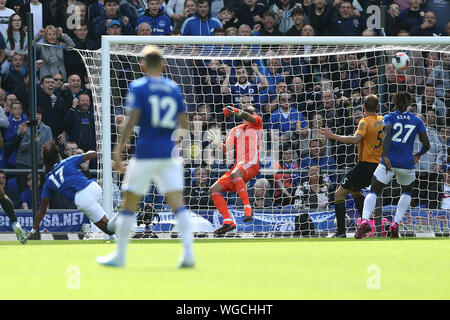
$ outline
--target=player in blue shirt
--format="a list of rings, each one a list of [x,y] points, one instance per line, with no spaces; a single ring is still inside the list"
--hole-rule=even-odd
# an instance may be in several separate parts
[[[93,180],[89,180],[79,169],[80,165],[84,162],[94,159],[98,154],[94,151],[89,151],[83,154],[77,155],[61,160],[58,147],[54,140],[49,144],[44,144],[42,148],[42,158],[47,172],[41,196],[41,203],[38,210],[37,216],[33,223],[33,227],[31,231],[28,235],[28,239],[33,239],[34,235],[46,213],[52,197],[57,193],[69,199],[74,201],[75,205],[99,228],[108,235],[113,235],[115,231],[115,217],[109,221],[104,211],[98,202],[102,195],[102,188]]]
[[[159,192],[166,195],[167,202],[175,213],[184,249],[180,259],[179,267],[194,267],[193,243],[189,217],[190,213],[185,207],[183,199],[184,178],[182,161],[174,152],[174,143],[172,136],[178,125],[183,129],[187,130],[187,123],[186,108],[180,87],[173,81],[160,75],[164,65],[162,53],[156,46],[147,46],[142,52],[141,68],[144,72],[145,76],[131,83],[126,103],[129,113],[129,118],[119,141],[114,150],[113,169],[119,171],[124,171],[122,164],[122,154],[135,125],[141,127],[136,143],[136,151],[134,157],[128,163],[122,186],[122,210],[118,215],[116,227],[118,237],[116,251],[110,255],[97,258],[97,262],[103,265],[121,267],[125,265],[127,247],[132,230],[136,222],[135,210],[139,201],[148,191],[151,182],[155,180]]]
[[[370,232],[371,228],[368,221],[375,207],[377,198],[381,193],[383,189],[392,179],[395,175],[402,189],[402,194],[398,203],[394,221],[391,225],[390,229],[391,233],[391,238],[398,238],[398,226],[410,204],[412,191],[415,181],[415,165],[422,155],[429,150],[430,144],[424,123],[418,116],[406,111],[413,100],[412,96],[407,92],[404,91],[394,94],[393,101],[397,109],[383,118],[384,136],[382,143],[382,150],[381,161],[373,175],[369,194],[365,198],[363,210],[363,219],[355,234],[355,238],[359,239],[363,237],[365,233]],[[416,135],[417,133],[422,144],[422,149],[413,156],[413,148]]]

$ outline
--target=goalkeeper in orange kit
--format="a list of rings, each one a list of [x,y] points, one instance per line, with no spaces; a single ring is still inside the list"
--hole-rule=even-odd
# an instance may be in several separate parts
[[[235,153],[235,164],[232,169],[227,172],[213,184],[209,190],[209,194],[216,208],[221,214],[223,218],[223,224],[221,228],[217,229],[214,233],[220,235],[236,228],[236,224],[231,217],[227,207],[227,203],[220,193],[225,192],[237,192],[244,206],[244,222],[252,221],[253,213],[250,204],[246,186],[246,183],[257,175],[260,167],[259,162],[260,145],[262,132],[262,118],[257,115],[254,107],[250,103],[242,105],[242,109],[228,106],[223,109],[224,116],[229,117],[233,114],[243,119],[243,123],[235,127],[230,131],[225,143],[222,142],[221,133],[216,131],[209,130],[209,140],[218,147],[222,149],[224,153],[233,149]]]

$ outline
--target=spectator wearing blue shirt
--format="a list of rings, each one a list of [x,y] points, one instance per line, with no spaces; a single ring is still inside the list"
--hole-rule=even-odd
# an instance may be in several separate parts
[[[250,96],[252,105],[259,110],[261,108],[260,101],[260,92],[264,90],[268,87],[268,82],[264,75],[260,72],[259,72],[257,64],[253,63],[252,66],[253,71],[259,79],[259,84],[250,83],[248,73],[245,65],[241,65],[236,67],[235,71],[237,81],[235,85],[230,85],[230,80],[231,68],[229,67],[226,68],[226,75],[224,80],[221,85],[221,93],[225,95],[230,93],[232,96],[232,102],[235,107],[239,107],[242,96]]]
[[[105,13],[104,8],[104,1],[100,0],[97,1],[89,5],[87,12],[87,16],[89,24],[92,25],[94,19],[104,14]]]
[[[365,28],[365,24],[361,16],[354,16],[353,11],[352,1],[348,0],[344,0],[340,5],[337,17],[333,17],[328,23],[329,35],[336,36],[360,36]]]
[[[30,172],[27,176],[27,184],[28,188],[23,192],[20,195],[20,197],[22,209],[29,210],[27,209],[32,209],[32,175]],[[38,205],[39,207],[42,190],[42,188],[38,188]],[[40,177],[38,174],[38,187],[40,184]]]
[[[273,112],[270,119],[271,129],[274,130],[278,130],[279,134],[282,135],[286,134],[290,135],[296,132],[297,126],[301,126],[303,128],[307,128],[307,123],[305,119],[301,113],[296,109],[291,106],[291,95],[288,93],[282,93],[279,98],[279,105],[278,109]]]
[[[281,63],[279,58],[272,58],[265,61],[267,67],[262,69],[262,73],[268,81],[268,86],[267,90],[262,98],[263,102],[272,101],[275,97],[276,93],[276,89],[277,83],[286,80],[282,73]]]
[[[116,0],[104,0],[104,12],[100,15],[93,19],[92,26],[92,34],[95,40],[100,41],[101,36],[107,34],[107,29],[112,21],[117,21],[120,23],[121,29],[122,34],[126,35],[130,35],[134,34],[134,27],[131,23],[129,17],[123,16],[119,11],[119,7]]]
[[[170,35],[173,30],[172,22],[169,16],[162,10],[161,6],[161,2],[158,0],[148,0],[148,8],[145,12],[145,14],[139,17],[137,21],[137,27],[144,22],[148,23],[151,27],[151,35]]]
[[[210,16],[210,9],[208,0],[197,0],[197,10],[195,14],[191,17],[185,20],[181,28],[182,35],[201,36],[213,36],[215,28],[223,27],[219,19]]]
[[[19,125],[23,123],[28,121],[27,115],[22,113],[23,111],[22,105],[19,100],[16,100],[11,103],[11,111],[9,117],[9,124],[8,128],[4,130],[3,136],[5,144],[11,141],[17,137]],[[8,158],[8,165],[11,169],[16,167],[16,161],[18,149],[15,149]]]
[[[307,169],[312,166],[319,166],[321,171],[334,170],[337,168],[335,159],[326,155],[322,155],[322,147],[319,140],[311,139],[309,145],[309,155],[301,160],[300,165],[300,169]],[[330,172],[326,172],[330,179],[334,183],[337,179],[337,174],[332,171]],[[305,178],[307,174],[302,174],[303,178]]]
[[[265,112],[270,114],[278,108],[279,100],[280,96],[282,93],[286,93],[288,92],[288,88],[285,80],[284,79],[280,80],[276,83],[275,91],[275,94],[269,96],[269,103],[266,104],[264,109]]]
[[[411,4],[410,8],[404,9],[400,11],[399,18],[399,22],[400,24],[399,29],[404,29],[410,32],[414,26],[420,26],[422,23],[422,17],[424,16],[424,12],[421,8],[422,0],[409,0],[410,4]]]

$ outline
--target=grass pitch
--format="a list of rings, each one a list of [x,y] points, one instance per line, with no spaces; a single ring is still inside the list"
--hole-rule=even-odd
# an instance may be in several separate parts
[[[0,299],[172,299],[209,300],[248,299],[450,299],[450,239],[417,239],[385,239],[310,239],[196,240],[195,245],[197,264],[195,269],[187,270],[174,269],[182,246],[178,240],[140,240],[131,242],[126,269],[107,268],[96,264],[96,256],[110,254],[116,245],[95,241],[30,241],[25,246],[17,242],[0,242]]]

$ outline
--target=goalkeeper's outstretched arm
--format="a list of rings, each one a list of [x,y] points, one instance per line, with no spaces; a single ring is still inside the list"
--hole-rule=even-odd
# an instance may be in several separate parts
[[[256,122],[256,119],[252,114],[241,109],[236,108],[231,106],[226,106],[223,110],[224,115],[227,117],[231,116],[231,114],[234,114],[249,122],[254,123]]]
[[[320,134],[329,139],[338,141],[347,144],[358,144],[363,138],[364,137],[360,134],[356,134],[352,136],[348,136],[338,135],[332,132],[330,128],[326,127],[327,128],[323,128],[320,130]]]

